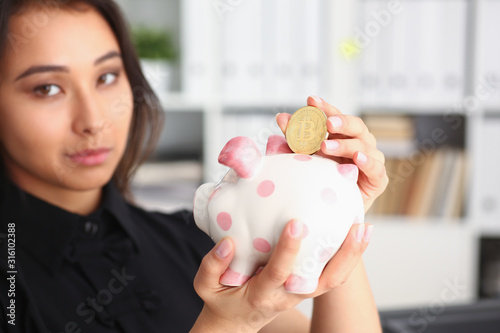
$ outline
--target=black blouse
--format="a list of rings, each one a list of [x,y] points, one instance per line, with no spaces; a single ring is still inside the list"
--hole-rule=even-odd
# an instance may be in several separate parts
[[[65,211],[23,191],[10,181],[0,178],[0,332],[46,333],[111,332],[189,332],[204,304],[193,289],[193,280],[202,258],[214,245],[213,241],[195,226],[191,211],[180,211],[170,215],[154,212],[147,212],[126,202],[111,182],[104,187],[102,202],[98,209],[87,217]],[[8,261],[10,255],[15,255],[15,261]]]

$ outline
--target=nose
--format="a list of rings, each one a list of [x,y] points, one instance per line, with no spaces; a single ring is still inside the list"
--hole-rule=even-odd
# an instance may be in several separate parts
[[[100,99],[98,94],[95,94],[90,91],[82,91],[77,92],[72,108],[73,108],[73,131],[77,134],[84,137],[102,135],[102,133],[107,126],[105,106],[102,100]]]

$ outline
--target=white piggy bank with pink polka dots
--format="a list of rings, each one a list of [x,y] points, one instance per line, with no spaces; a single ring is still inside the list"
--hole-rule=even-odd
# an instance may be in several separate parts
[[[217,184],[211,183],[203,184],[196,192],[193,211],[196,224],[216,242],[226,236],[231,237],[235,245],[235,255],[226,271],[220,279],[221,284],[232,286],[242,285],[262,266],[266,264],[286,224],[292,219],[299,219],[303,224],[303,229],[301,245],[292,273],[287,283],[289,291],[297,293],[313,293],[318,284],[318,279],[325,265],[340,247],[353,223],[364,223],[364,208],[362,198],[357,184],[358,168],[353,164],[339,164],[333,160],[314,155],[293,154],[282,136],[272,135],[267,142],[266,156],[262,156],[254,142],[247,137],[237,137],[230,140],[219,154],[219,163],[231,168],[223,179]]]

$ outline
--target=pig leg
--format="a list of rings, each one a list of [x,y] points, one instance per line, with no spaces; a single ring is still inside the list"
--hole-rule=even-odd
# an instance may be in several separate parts
[[[314,292],[318,285],[318,280],[323,270],[327,263],[337,251],[339,246],[335,244],[327,244],[324,242],[316,242],[312,246],[306,241],[303,247],[297,257],[297,263],[294,268],[285,285],[288,291],[292,293],[302,294],[306,294]]]
[[[260,265],[258,260],[252,256],[248,256],[248,253],[242,253],[241,249],[240,252],[237,248],[235,254],[228,268],[220,278],[220,283],[224,285],[231,286],[240,286],[246,282],[253,275]]]

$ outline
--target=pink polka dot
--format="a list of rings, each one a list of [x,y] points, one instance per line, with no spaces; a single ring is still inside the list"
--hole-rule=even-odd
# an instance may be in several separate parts
[[[337,164],[337,169],[342,176],[354,182],[356,182],[358,178],[359,170],[356,165],[352,164]]]
[[[318,279],[307,279],[303,277],[293,274],[291,274],[288,278],[285,283],[285,288],[288,292],[300,294],[306,294],[314,292],[316,290],[318,283]]]
[[[230,268],[228,268],[221,277],[220,279],[220,283],[224,285],[233,286],[239,286],[243,284],[249,279],[250,279],[250,276],[239,273],[235,271]]]
[[[231,227],[232,223],[232,219],[229,213],[225,212],[222,212],[217,215],[217,223],[221,229],[222,229],[225,231],[229,230]]]
[[[271,195],[274,192],[275,186],[273,182],[269,180],[264,180],[258,185],[257,190],[258,195],[262,197],[267,197]]]
[[[323,262],[327,262],[333,254],[334,251],[333,248],[329,247],[322,250],[318,257],[318,261]]]
[[[294,159],[298,161],[308,161],[312,160],[312,157],[308,155],[300,154],[298,154],[294,156]]]
[[[306,224],[303,224],[302,237],[302,239],[306,238],[309,233],[309,229]]]
[[[330,188],[326,188],[321,191],[321,199],[327,204],[332,205],[336,203],[337,201],[337,196],[334,190]]]
[[[271,249],[271,245],[269,242],[262,238],[255,238],[253,242],[253,245],[256,250],[263,253],[268,253]]]

